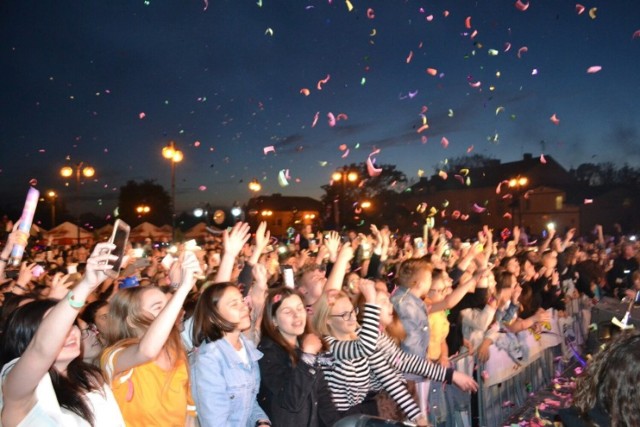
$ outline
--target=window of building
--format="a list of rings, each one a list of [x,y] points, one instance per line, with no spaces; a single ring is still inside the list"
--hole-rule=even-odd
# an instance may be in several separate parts
[[[563,208],[563,196],[561,195],[555,197],[555,206],[556,210],[562,210]]]

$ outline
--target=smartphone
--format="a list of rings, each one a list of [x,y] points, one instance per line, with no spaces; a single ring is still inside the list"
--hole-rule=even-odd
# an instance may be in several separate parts
[[[414,243],[416,248],[419,249],[423,249],[424,247],[424,242],[422,238],[420,237],[416,238],[414,238]]]
[[[77,272],[77,265],[75,264],[70,264],[66,266],[67,274],[76,274]]]
[[[282,266],[282,270],[284,281],[284,285],[289,288],[293,289],[295,287],[294,278],[293,267],[289,265],[284,265]]]
[[[144,257],[145,253],[145,252],[144,248],[136,248],[134,249],[133,250],[133,256],[136,258],[140,258]]]
[[[113,231],[108,243],[115,244],[115,248],[111,251],[111,255],[116,255],[117,259],[113,261],[113,268],[107,272],[108,277],[117,278],[124,261],[125,251],[128,241],[130,230],[130,226],[123,221],[119,219],[115,222]]]

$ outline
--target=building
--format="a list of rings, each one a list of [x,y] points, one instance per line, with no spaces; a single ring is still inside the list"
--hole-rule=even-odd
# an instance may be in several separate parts
[[[309,197],[282,196],[281,194],[276,193],[270,196],[260,196],[252,198],[247,202],[245,211],[247,215],[247,219],[253,230],[262,221],[266,221],[272,236],[279,237],[283,237],[287,235],[287,230],[292,227],[298,231],[302,228],[303,225],[311,224],[314,229],[321,228],[321,214],[323,210],[323,206],[321,202]]]
[[[422,179],[412,187],[405,206],[424,216],[434,216],[436,227],[444,226],[456,234],[468,238],[473,237],[484,224],[497,231],[519,224],[531,233],[538,236],[551,221],[560,232],[573,227],[580,229],[580,206],[575,200],[568,199],[567,194],[578,185],[573,176],[550,156],[543,158],[535,158],[530,154],[525,154],[522,160],[502,164],[499,160],[491,160],[485,166],[472,169],[463,169]]]

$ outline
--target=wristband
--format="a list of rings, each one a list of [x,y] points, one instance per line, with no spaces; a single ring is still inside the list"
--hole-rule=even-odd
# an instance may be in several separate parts
[[[79,309],[85,306],[86,301],[78,301],[74,300],[74,295],[73,291],[69,291],[67,295],[67,300],[70,306],[75,309]]]

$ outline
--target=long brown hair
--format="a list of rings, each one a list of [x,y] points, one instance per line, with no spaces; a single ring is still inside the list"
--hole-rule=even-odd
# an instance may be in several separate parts
[[[193,323],[192,338],[194,347],[198,347],[203,343],[216,341],[224,337],[224,334],[234,331],[237,325],[224,319],[220,313],[218,305],[220,300],[228,288],[232,287],[237,288],[236,284],[229,282],[222,282],[208,286],[202,293],[197,301],[193,316]]]
[[[275,342],[287,352],[293,366],[297,365],[299,358],[296,348],[286,341],[275,325],[276,313],[283,301],[292,296],[296,295],[303,301],[299,293],[292,289],[285,287],[278,287],[280,288],[271,289],[268,293],[263,314],[261,326],[262,336],[266,336]],[[305,324],[305,333],[310,329],[307,321]],[[298,336],[298,345],[300,341]]]

